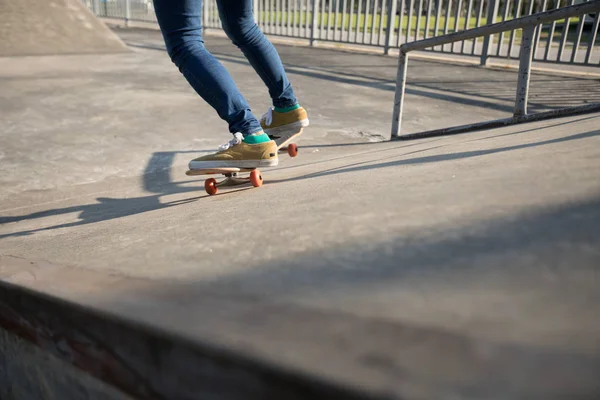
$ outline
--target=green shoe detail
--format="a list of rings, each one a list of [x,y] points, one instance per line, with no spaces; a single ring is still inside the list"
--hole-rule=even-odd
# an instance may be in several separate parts
[[[259,133],[245,136],[243,140],[243,142],[247,143],[248,144],[258,144],[270,141],[271,140],[267,134],[263,132]]]
[[[289,107],[283,108],[274,107],[274,111],[278,112],[279,113],[284,113],[300,108],[300,106],[299,104],[295,104],[295,105]]]

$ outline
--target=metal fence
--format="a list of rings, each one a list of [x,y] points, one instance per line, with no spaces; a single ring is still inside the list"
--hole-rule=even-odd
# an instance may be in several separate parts
[[[405,43],[514,19],[520,17],[585,2],[589,0],[315,0],[254,0],[255,18],[265,34],[306,39],[313,43],[317,41],[336,42],[381,47],[386,54],[391,48],[398,48]],[[580,17],[567,18],[538,26],[535,30],[533,60],[545,62],[596,65],[600,64],[599,16],[597,12]],[[478,57],[484,65],[489,58],[518,59],[522,35],[521,29],[429,48],[423,51],[468,55]],[[82,0],[99,16],[118,18],[135,21],[156,21],[151,0]],[[222,29],[215,0],[204,0],[203,23],[207,29]]]
[[[600,102],[530,114],[528,110],[528,103],[531,66],[534,51],[536,34],[540,25],[574,17],[580,17],[590,12],[600,14],[600,0],[597,0],[561,8],[494,24],[404,44],[400,47],[393,112],[391,140],[404,140],[454,134],[515,124],[542,120],[564,116],[575,115],[600,111]],[[518,78],[513,116],[508,118],[440,129],[430,131],[401,135],[402,112],[405,99],[405,91],[408,59],[409,52],[421,50],[439,45],[449,44],[482,36],[488,36],[494,34],[502,35],[503,32],[512,32],[516,29],[521,29],[523,33],[520,49]]]

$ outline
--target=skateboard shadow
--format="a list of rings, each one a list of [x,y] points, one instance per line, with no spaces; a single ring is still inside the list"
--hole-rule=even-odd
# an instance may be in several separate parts
[[[312,173],[304,175],[281,179],[270,179],[265,184],[273,183],[289,182],[317,178],[345,173],[350,173],[359,171],[380,169],[408,165],[432,163],[464,159],[483,156],[511,151],[537,147],[600,136],[600,129],[559,138],[524,144],[495,148],[486,150],[468,151],[419,157],[415,157],[398,159],[400,157],[404,157],[432,150],[445,145],[440,145],[401,154],[395,154],[385,157],[381,157],[381,148],[369,152],[377,155],[377,158],[322,170]],[[534,128],[526,130],[491,136],[484,138],[473,139],[468,141],[477,141],[496,137],[500,137],[539,130],[541,128]],[[355,155],[347,155],[347,156],[304,164],[301,166],[314,165],[337,160],[354,156]],[[570,122],[559,123],[551,126],[556,126],[571,123],[577,121],[568,121]],[[279,170],[297,168],[298,166],[280,168]],[[583,119],[597,118],[599,117],[589,117]],[[369,153],[361,153],[364,155]]]
[[[200,177],[177,181],[171,179],[175,157],[180,154],[196,154],[210,151],[208,150],[192,151],[179,151],[157,152],[153,153],[146,165],[141,181],[143,189],[151,194],[147,196],[117,198],[103,197],[96,198],[96,202],[92,203],[60,208],[55,208],[17,216],[0,216],[0,225],[19,222],[29,220],[74,213],[79,213],[77,221],[62,223],[40,228],[21,231],[0,235],[0,239],[9,237],[26,236],[38,232],[73,227],[111,220],[185,204],[208,197],[201,184],[195,185],[189,185],[197,182],[201,183],[204,178]],[[190,197],[183,199],[165,202],[161,201],[162,197],[181,193],[200,192],[204,195]],[[222,196],[236,191],[229,190],[216,195]]]

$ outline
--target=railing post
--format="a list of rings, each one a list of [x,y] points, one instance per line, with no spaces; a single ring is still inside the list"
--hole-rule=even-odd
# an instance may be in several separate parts
[[[499,0],[489,0],[489,4],[488,8],[486,24],[487,25],[493,24],[498,11]],[[481,56],[480,61],[480,66],[486,66],[489,53],[490,42],[493,35],[486,35],[484,38]]]
[[[92,0],[93,11],[96,16],[99,16],[100,14],[100,3],[99,5],[100,0]]]
[[[311,1],[312,13],[312,20],[310,34],[310,46],[314,46],[315,38],[315,30],[317,25],[318,19],[318,14],[319,0],[313,0]]]
[[[392,125],[391,136],[391,140],[398,139],[401,131],[401,123],[404,99],[405,92],[407,68],[408,58],[408,54],[404,52],[400,49],[396,82]]]
[[[258,26],[259,22],[259,6],[258,1],[260,0],[253,0],[253,11],[255,22]],[[206,3],[208,0],[203,1]]]
[[[523,28],[520,52],[520,58],[517,89],[514,116],[522,116],[527,115],[527,107],[530,77],[531,66],[533,50],[533,39],[536,26],[527,26],[529,27]]]
[[[395,31],[395,27],[397,0],[389,0],[388,4],[387,23],[385,42],[384,49],[384,54],[386,55],[389,53],[390,45],[394,35]],[[401,24],[401,20],[402,16],[400,16],[400,26]]]
[[[125,26],[129,26],[129,22],[131,18],[131,7],[130,0],[125,0]]]

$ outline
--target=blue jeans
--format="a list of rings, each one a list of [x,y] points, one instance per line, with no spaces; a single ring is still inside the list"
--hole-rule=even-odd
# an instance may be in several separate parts
[[[168,53],[173,62],[198,94],[217,111],[218,115],[229,124],[230,133],[240,132],[245,135],[261,131],[260,123],[252,113],[250,107],[226,69],[204,46],[201,21],[202,0],[154,0],[155,11]],[[218,9],[223,28],[227,35],[242,52],[266,85],[274,106],[283,108],[295,105],[297,101],[278,54],[276,50],[260,30],[253,18],[252,0],[217,0]]]

